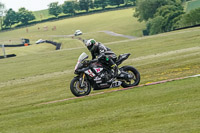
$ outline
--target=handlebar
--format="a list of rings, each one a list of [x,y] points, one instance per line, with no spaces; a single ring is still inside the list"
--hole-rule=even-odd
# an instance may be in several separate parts
[[[98,59],[95,59],[91,60],[86,60],[82,63],[85,65],[89,65],[90,64],[98,61]]]

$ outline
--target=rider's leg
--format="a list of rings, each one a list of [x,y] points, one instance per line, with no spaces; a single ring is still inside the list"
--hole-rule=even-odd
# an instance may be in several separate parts
[[[111,67],[111,68],[114,72],[114,77],[116,77],[121,73],[119,69],[118,68],[118,67],[115,62],[114,62],[112,58],[109,59],[109,63]]]

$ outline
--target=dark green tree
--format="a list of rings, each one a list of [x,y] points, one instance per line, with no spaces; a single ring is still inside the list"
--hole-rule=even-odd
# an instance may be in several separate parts
[[[28,22],[35,19],[35,18],[34,14],[30,11],[29,11],[24,8],[20,8],[18,12],[17,11],[18,21],[21,22],[23,24],[27,24]]]
[[[11,28],[12,25],[16,23],[18,23],[18,15],[15,11],[10,8],[7,12],[4,20],[4,26],[7,27],[9,26]]]
[[[163,31],[163,26],[162,28],[164,19],[162,16],[158,16],[153,19],[149,19],[148,23],[147,21],[147,26],[146,24],[148,34],[152,35],[155,34],[162,33]]]
[[[94,5],[96,8],[101,7],[103,9],[105,9],[108,4],[108,0],[95,0],[94,3]]]
[[[155,13],[156,13],[157,9],[160,7],[168,4],[168,0],[138,0],[136,3],[137,6],[136,7],[135,11],[134,16],[138,18],[138,21],[142,22],[143,21],[148,21],[148,19],[153,18]]]
[[[3,18],[5,10],[5,5],[4,4],[0,2],[0,25],[2,30],[3,26],[2,28],[3,25]]]
[[[136,5],[136,0],[124,0],[124,2],[126,5],[131,4],[132,5]]]
[[[109,5],[117,5],[119,7],[120,4],[124,4],[124,0],[109,0]]]
[[[93,0],[79,0],[80,11],[81,10],[85,10],[87,13],[89,10],[89,9],[94,7]]]
[[[52,2],[54,3],[50,3],[48,6],[50,7],[48,8],[49,14],[56,16],[57,18],[58,16],[58,15],[62,13],[62,8],[59,4],[58,6],[58,2]]]
[[[197,9],[192,10],[188,13],[184,15],[183,14],[182,22],[183,26],[190,26],[198,24],[200,24],[200,8],[195,8]]]
[[[78,7],[78,3],[75,1],[65,1],[63,5],[62,6],[62,10],[64,14],[68,14],[68,13],[72,15],[73,15],[77,12],[75,11],[79,9]]]
[[[181,6],[176,5],[166,5],[157,9],[157,11],[154,15],[154,18],[149,20],[147,23],[147,29],[148,33],[152,35],[152,34],[156,34],[173,30],[180,27],[180,23],[179,25],[182,15],[184,14],[183,9]]]
[[[155,15],[154,15],[155,17],[160,16],[162,16],[164,18],[163,23],[163,30],[164,32],[173,30],[180,27],[179,26],[178,24],[183,14],[184,14],[183,7],[177,4],[178,5],[166,5],[159,8],[158,9]]]

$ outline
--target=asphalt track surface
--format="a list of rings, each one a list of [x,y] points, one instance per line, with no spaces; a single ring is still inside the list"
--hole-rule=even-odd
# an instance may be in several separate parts
[[[75,97],[64,99],[52,101],[47,102],[38,104],[35,106],[44,105],[56,103],[67,101],[71,100],[84,98],[87,97],[99,95],[109,93],[121,91],[132,89],[138,87],[136,88],[140,87],[153,85],[160,84],[168,82],[175,81],[179,80],[184,79],[195,77],[200,77],[200,74],[196,75],[184,77],[176,78],[175,79],[171,79],[160,81],[150,83],[146,84],[142,84],[137,86],[125,88],[122,88],[113,90],[107,91],[96,93],[91,94],[87,96],[77,97]]]

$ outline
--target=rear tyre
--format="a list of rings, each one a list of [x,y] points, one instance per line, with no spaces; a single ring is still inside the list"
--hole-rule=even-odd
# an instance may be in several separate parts
[[[130,76],[131,74],[133,78],[128,81],[123,81],[121,86],[125,88],[128,87],[137,86],[140,82],[140,74],[137,69],[131,66],[125,66],[124,68],[123,66],[123,71],[124,71],[130,74]]]
[[[89,95],[89,94],[91,91],[91,86],[89,82],[85,81],[84,82],[84,87],[80,87],[80,85],[81,85],[79,81],[79,77],[74,77],[71,82],[70,85],[70,89],[73,94],[78,97],[83,96]]]

